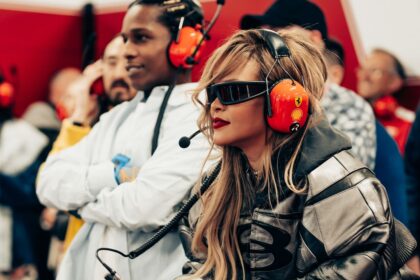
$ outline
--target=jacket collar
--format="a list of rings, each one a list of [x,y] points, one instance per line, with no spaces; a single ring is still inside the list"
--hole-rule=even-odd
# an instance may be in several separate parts
[[[351,149],[351,142],[349,138],[341,132],[335,129],[330,125],[325,116],[323,116],[319,123],[315,126],[309,129],[304,139],[301,151],[296,166],[296,176],[300,177],[305,176],[311,172],[317,167],[334,155],[344,150]]]
[[[324,162],[337,153],[344,150],[351,149],[351,142],[348,137],[341,132],[331,127],[331,126],[324,115],[321,115],[318,123],[307,131],[306,135],[303,141],[301,149],[295,164],[294,178],[294,182],[298,183],[305,179],[307,175]],[[284,185],[284,169],[287,162],[290,158],[293,152],[293,149],[285,147],[272,156],[273,166],[277,166],[277,176],[284,194],[289,193],[289,189]]]

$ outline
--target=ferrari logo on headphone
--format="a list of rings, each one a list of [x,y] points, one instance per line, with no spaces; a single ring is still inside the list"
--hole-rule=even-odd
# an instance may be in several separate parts
[[[302,103],[302,97],[298,96],[299,97],[295,97],[295,103],[296,107],[300,107]]]

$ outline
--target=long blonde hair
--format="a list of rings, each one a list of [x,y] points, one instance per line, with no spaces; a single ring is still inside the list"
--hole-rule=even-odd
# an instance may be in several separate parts
[[[238,262],[245,278],[245,269],[238,242],[237,233],[241,210],[245,201],[250,201],[252,195],[256,190],[247,189],[249,185],[243,166],[243,156],[240,149],[229,146],[223,146],[221,158],[222,166],[218,177],[208,191],[201,196],[202,208],[201,214],[197,222],[192,243],[193,252],[198,256],[205,256],[205,261],[202,267],[192,277],[201,277],[213,273],[214,279],[225,280],[229,278],[237,279],[238,275]],[[291,77],[305,86],[310,95],[310,101],[312,113],[305,128],[296,134],[286,135],[274,132],[266,135],[266,143],[263,154],[262,165],[262,190],[267,191],[269,197],[272,192],[278,201],[279,197],[277,182],[271,161],[272,155],[287,144],[293,144],[292,155],[286,164],[283,176],[285,183],[290,190],[298,194],[305,190],[305,186],[298,185],[293,180],[295,162],[307,130],[314,123],[314,117],[319,111],[319,101],[323,93],[323,88],[327,75],[326,66],[318,49],[298,34],[292,31],[279,33],[289,48],[296,67],[289,58],[282,58],[280,62],[282,66],[276,65],[270,75],[269,80],[274,81]],[[205,66],[199,85],[198,92],[204,89],[209,85],[220,81],[239,67],[243,67],[249,60],[255,60],[260,67],[260,80],[264,80],[270,69],[274,65],[274,61],[260,33],[254,30],[237,32],[212,54]],[[203,111],[199,120],[199,126],[205,133],[212,145],[213,133],[209,108],[201,102],[196,93],[195,100],[203,106]],[[289,74],[285,73],[284,68]]]

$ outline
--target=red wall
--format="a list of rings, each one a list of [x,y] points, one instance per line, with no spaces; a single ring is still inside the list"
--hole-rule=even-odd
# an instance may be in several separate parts
[[[347,23],[345,17],[343,9],[339,0],[331,1],[313,0],[324,12],[328,27],[329,37],[337,39],[342,43],[345,53],[345,61],[344,61],[346,69],[345,76],[343,82],[344,86],[355,90],[356,85],[356,81],[355,70],[358,65],[358,60],[356,55],[355,50]]]
[[[52,75],[61,68],[70,66],[79,67],[81,63],[82,48],[81,44],[81,20],[80,16],[55,15],[46,13],[15,11],[0,9],[0,33],[2,37],[0,44],[0,67],[6,76],[16,87],[15,112],[18,116],[22,114],[28,105],[37,100],[46,100],[48,92],[48,83]],[[262,13],[271,2],[270,0],[260,0],[257,8],[254,2],[232,0],[227,2],[220,18],[211,33],[212,41],[208,43],[204,53],[204,58],[227,36],[237,28],[240,16],[250,10],[256,13]],[[101,54],[107,42],[120,31],[124,12],[114,12],[116,13],[100,14],[96,17],[97,41],[97,55]],[[210,20],[215,10],[215,2],[204,4],[206,19]],[[194,72],[194,79],[199,78],[200,66]]]
[[[203,58],[206,58],[222,41],[234,31],[238,29],[240,20],[244,14],[263,14],[271,5],[274,1],[270,0],[247,1],[239,0],[227,0],[220,17],[210,34],[212,39],[206,46]],[[337,39],[342,43],[346,53],[345,64],[347,69],[343,85],[352,89],[355,89],[356,78],[354,69],[356,69],[358,62],[347,24],[345,20],[344,12],[339,1],[333,1],[313,0],[324,11],[329,29],[330,36]],[[123,13],[113,13],[115,14],[98,15],[98,22],[99,34],[103,36],[102,44],[105,44],[112,34],[116,33],[121,26],[121,22],[123,17]],[[203,4],[206,19],[210,20],[215,10],[216,6],[214,2],[208,2]],[[199,76],[203,63],[201,63],[192,74],[196,80]],[[206,61],[203,59],[202,62]]]
[[[37,100],[45,100],[48,92],[48,83],[49,79],[53,73],[63,67],[68,66],[79,67],[81,54],[81,38],[80,34],[81,26],[81,19],[77,16],[69,16],[2,10],[0,8],[0,33],[2,37],[0,44],[0,66],[6,77],[16,85],[16,95],[15,114],[20,115],[29,104]],[[14,76],[10,68],[16,68],[16,72]]]
[[[110,40],[117,34],[121,31],[122,23],[124,15],[124,12],[116,12],[114,13],[110,13],[97,15],[95,25],[96,23],[97,39],[97,45],[96,54],[101,55],[105,47]]]
[[[47,96],[49,79],[56,70],[66,66],[79,66],[81,62],[81,19],[77,15],[71,16],[0,10],[0,33],[2,37],[0,44],[0,66],[11,80],[17,84],[17,92],[15,112],[19,116],[29,104],[37,100],[45,100]],[[346,74],[343,84],[351,89],[355,89],[356,78],[354,69],[358,66],[358,62],[340,1],[334,1],[312,0],[322,8],[326,16],[330,36],[339,40],[343,43],[346,55],[345,61],[346,67]],[[204,52],[204,58],[238,27],[240,19],[245,13],[262,14],[274,1],[270,0],[246,1],[242,0],[227,0],[220,17],[210,34],[212,39],[207,45]],[[120,30],[124,12],[107,13],[96,16],[97,42],[97,54],[101,54],[107,42]],[[409,107],[413,107],[417,104],[414,100],[419,95],[420,90],[411,87],[407,89],[410,94],[404,97],[405,102]],[[207,2],[203,4],[206,19],[210,20],[215,10],[215,2]],[[199,78],[203,62],[194,70],[193,75],[195,80]],[[9,68],[16,68],[17,75],[13,76]]]
[[[221,44],[223,40],[239,27],[239,22],[242,16],[250,11],[257,14],[263,13],[271,4],[272,0],[258,0],[258,6],[255,5],[256,2],[239,0],[228,0],[226,3],[218,20],[210,33],[211,39],[206,45],[203,51],[203,58],[198,66],[193,72],[194,81],[198,79],[205,60],[216,47]],[[106,44],[112,36],[120,31],[124,14],[124,12],[118,12],[120,13],[102,14],[97,16],[98,44],[98,51],[102,52]],[[215,2],[208,2],[203,4],[206,20],[209,22],[216,9],[216,5]]]

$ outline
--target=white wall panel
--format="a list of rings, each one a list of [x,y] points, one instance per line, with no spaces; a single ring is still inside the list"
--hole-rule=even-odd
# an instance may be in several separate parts
[[[409,75],[420,76],[420,0],[342,0],[347,8],[346,13],[351,13],[348,18],[348,24],[352,24],[349,20],[353,21],[352,31],[358,34],[353,34],[353,40],[357,40],[356,44],[362,48],[358,55],[362,56],[369,52],[376,47],[384,48],[392,52],[399,57],[407,69]]]

